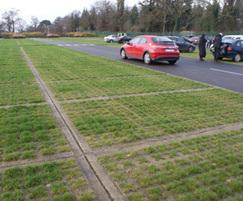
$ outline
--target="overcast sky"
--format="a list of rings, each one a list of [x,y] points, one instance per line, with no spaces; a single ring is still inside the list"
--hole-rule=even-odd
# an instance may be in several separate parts
[[[48,19],[52,21],[58,16],[64,16],[68,14],[74,10],[83,10],[84,8],[88,8],[96,2],[98,0],[37,0],[39,1],[33,0],[0,0],[0,15],[6,10],[8,10],[12,8],[19,9],[20,11],[20,16],[29,23],[31,16],[36,16],[41,20]],[[126,5],[131,6],[139,2],[139,0],[125,0],[126,4]],[[111,0],[112,2],[116,2],[116,0]]]

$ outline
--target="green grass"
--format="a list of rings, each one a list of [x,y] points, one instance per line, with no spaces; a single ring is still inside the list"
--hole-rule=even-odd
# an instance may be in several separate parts
[[[20,106],[6,109],[0,109],[0,161],[12,161],[37,158],[38,156],[48,155],[70,151],[70,148],[57,125],[48,106],[38,106],[24,107]],[[33,75],[27,65],[22,56],[16,40],[1,40],[0,43],[0,100],[0,106],[5,105],[9,105],[33,103],[44,102],[42,95]]]
[[[67,49],[51,46],[25,46],[25,48],[43,77],[50,87],[58,100],[75,99],[87,98],[101,96],[108,96],[129,94],[138,93],[161,92],[162,91],[184,89],[192,89],[204,87],[209,87],[206,85],[197,83],[186,80],[168,76],[157,72],[136,67],[126,64],[97,57],[95,57],[80,53]]]
[[[152,146],[148,148],[134,152],[127,152],[115,154],[108,156],[101,157],[100,161],[112,177],[119,185],[122,190],[128,197],[130,201],[151,201],[164,200],[187,201],[206,201],[235,200],[241,200],[243,191],[243,178],[242,174],[243,168],[243,130],[228,132],[206,137],[200,137],[190,140],[158,146]]]
[[[126,152],[100,157],[100,161],[110,175],[128,198],[132,201],[151,201],[164,200],[187,201],[217,201],[221,200],[236,201],[242,201],[243,179],[242,174],[243,166],[242,162],[243,154],[243,130],[240,130],[187,140],[154,146],[134,152]],[[179,133],[231,123],[243,122],[243,99],[241,95],[218,89],[208,91],[165,94],[100,101],[88,101],[80,103],[61,103],[64,109],[80,132],[92,147],[103,147],[123,143],[134,142],[142,139]],[[81,99],[90,97],[119,95],[185,89],[207,88],[209,86],[174,77],[120,62],[97,57],[63,48],[41,44],[28,40],[16,40],[25,49],[43,78],[55,95],[58,100]],[[6,201],[39,200],[70,201],[77,200],[86,201],[95,200],[94,194],[87,183],[76,163],[72,160],[66,160],[62,162],[53,162],[19,168],[12,168],[0,172],[0,200]],[[34,158],[45,155],[71,151],[55,122],[48,106],[33,106],[31,107],[17,107],[6,109],[0,109],[0,162]],[[8,59],[0,59],[1,64],[7,64],[5,69],[0,68],[3,85],[9,84],[20,91],[27,88],[26,102],[32,100],[32,91],[41,97],[40,92],[26,87],[32,85],[36,87],[33,76],[21,58],[19,50],[15,41],[6,40],[0,50]],[[7,87],[5,93],[12,93]],[[10,99],[8,101],[13,104],[17,102]],[[3,50],[6,45],[8,52]],[[15,97],[21,98],[21,93]]]
[[[14,40],[0,40],[0,56],[1,54],[0,61],[0,105],[10,105],[15,104],[30,103],[43,102],[43,99],[39,91],[39,89],[35,81],[33,76],[22,57],[21,53],[19,48]]]
[[[95,195],[89,187],[86,181],[77,165],[75,161],[71,160],[66,160],[61,162],[53,162],[36,165],[29,166],[22,168],[12,168],[0,173],[0,178],[1,180],[0,185],[1,191],[0,200],[5,201],[21,201],[25,200],[34,201],[34,200],[45,201],[51,200],[56,201],[72,201],[76,200],[83,201],[90,201],[95,200]]]
[[[84,135],[89,144],[95,147],[106,146],[113,144],[124,143],[130,142],[152,137],[195,130],[224,124],[228,123],[239,122],[243,120],[243,100],[242,96],[234,94],[221,90],[213,90],[209,91],[173,94],[165,94],[156,96],[136,97],[125,98],[114,100],[84,102],[75,104],[65,104],[63,107],[83,136]],[[44,79],[48,84],[58,100],[79,99],[101,96],[108,96],[161,91],[184,89],[193,89],[209,86],[182,79],[173,77],[153,71],[137,67],[119,62],[97,57],[67,49],[53,46],[40,45],[36,46],[34,41],[32,46],[23,40],[22,43]]]
[[[96,45],[112,47],[116,48],[120,48],[122,45],[123,44],[115,43],[109,43],[105,42],[103,38],[101,37],[96,37],[88,38],[90,37],[84,38],[86,37],[82,38],[75,38],[64,37],[60,38],[57,38],[52,40],[58,41],[70,43],[88,44],[92,44]]]
[[[35,157],[41,156],[48,155],[70,151],[70,148],[53,118],[50,109],[46,106],[34,106],[32,107],[19,107],[8,109],[0,109],[0,136],[1,134],[0,143],[0,161],[11,161],[15,160],[37,158]]]
[[[115,100],[93,101],[71,104],[64,104],[64,108],[82,135],[84,135],[89,144],[95,147],[106,146],[113,144],[126,143],[152,137],[185,132],[230,123],[243,121],[243,96],[219,90],[209,90],[211,91],[171,94],[166,94],[154,96],[124,98]]]

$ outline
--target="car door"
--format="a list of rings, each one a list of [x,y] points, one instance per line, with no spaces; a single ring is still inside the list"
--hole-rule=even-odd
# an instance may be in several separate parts
[[[146,37],[141,37],[139,41],[138,42],[138,43],[135,48],[135,57],[139,59],[142,59],[143,57],[145,46],[147,42],[147,41]]]
[[[233,47],[234,52],[237,54],[242,52],[242,50],[241,41],[236,41]]]
[[[181,51],[185,51],[186,49],[185,41],[183,37],[178,37],[180,38],[177,38],[176,44],[177,44],[180,50]]]
[[[243,58],[243,40],[240,41],[241,45],[241,49],[240,54],[241,54],[241,58]]]
[[[136,55],[137,50],[136,49],[140,39],[140,37],[137,37],[133,39],[127,44],[126,51],[127,56],[131,58],[137,58]]]

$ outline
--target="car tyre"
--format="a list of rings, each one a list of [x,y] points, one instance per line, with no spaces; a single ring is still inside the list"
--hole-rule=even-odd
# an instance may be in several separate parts
[[[171,60],[173,61],[168,61],[168,62],[170,65],[174,65],[177,61],[178,60]]]
[[[120,52],[121,58],[124,59],[128,59],[128,58],[124,49],[123,48]]]
[[[240,62],[241,61],[241,57],[240,54],[236,54],[238,55],[235,55],[234,60],[236,62]]]
[[[146,52],[144,55],[143,59],[145,64],[151,64],[152,62],[152,60],[149,53],[150,52]]]

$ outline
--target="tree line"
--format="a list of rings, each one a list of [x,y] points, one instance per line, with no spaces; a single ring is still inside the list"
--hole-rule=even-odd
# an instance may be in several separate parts
[[[113,32],[158,32],[162,33],[187,31],[204,32],[238,32],[243,31],[243,0],[142,0],[137,4],[131,7],[125,6],[125,0],[118,0],[114,3],[108,0],[99,0],[89,9],[77,10],[63,17],[58,17],[52,22],[48,20],[39,21],[36,17],[31,17],[31,22],[28,26],[18,15],[17,9],[4,12],[0,21],[0,31],[14,32],[16,31],[28,31],[33,32],[38,31],[45,32],[49,32],[61,34],[67,32],[94,31],[98,31],[102,32],[106,31]]]

